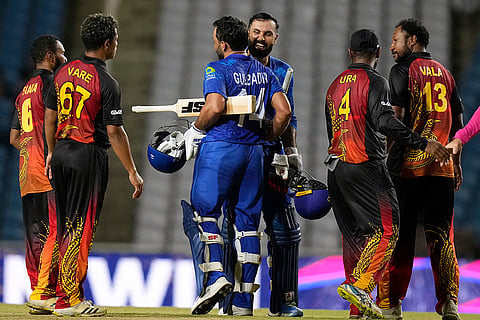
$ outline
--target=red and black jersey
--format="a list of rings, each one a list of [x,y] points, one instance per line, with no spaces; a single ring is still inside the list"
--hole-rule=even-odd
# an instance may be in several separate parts
[[[325,114],[326,112],[327,132],[330,143],[328,152],[337,156],[344,162],[353,163],[360,163],[371,160],[384,159],[386,155],[386,140],[385,135],[392,137],[401,143],[416,148],[424,149],[427,143],[426,139],[414,134],[394,118],[394,114],[390,104],[390,95],[387,80],[380,75],[376,70],[365,64],[353,64],[333,81],[327,92]]]
[[[11,125],[11,129],[16,129],[20,131],[20,139],[19,178],[20,188],[22,197],[30,193],[39,193],[53,190],[48,178],[44,175],[46,153],[47,149],[44,134],[44,123],[45,105],[44,100],[48,91],[53,85],[53,73],[47,70],[41,69],[35,69],[31,78],[25,85],[22,90],[17,96],[15,104],[16,110]]]
[[[93,143],[107,149],[110,145],[105,125],[123,125],[122,110],[120,104],[121,93],[117,81],[107,72],[105,61],[83,55],[81,57],[62,66],[56,73],[54,78],[55,90],[51,90],[47,100],[47,107],[58,112],[58,126],[56,134],[56,139],[69,139],[88,144]]]
[[[432,59],[431,55],[426,52],[417,52],[412,54],[405,60],[393,66],[390,73],[390,83],[392,98],[392,105],[404,108],[405,112],[403,123],[421,136],[438,141],[444,145],[448,144],[452,121],[452,117],[463,113],[464,108],[460,98],[453,78],[449,71],[438,62]],[[450,166],[440,166],[433,156],[422,151],[406,148],[393,144],[388,161],[389,170],[393,174],[405,177],[428,176],[428,175],[437,176],[453,177],[453,165],[450,161]]]

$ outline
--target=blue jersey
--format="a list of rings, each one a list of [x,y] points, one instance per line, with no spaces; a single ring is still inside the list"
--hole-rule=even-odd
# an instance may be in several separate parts
[[[283,92],[281,85],[271,69],[263,65],[252,57],[239,54],[232,54],[224,59],[209,63],[205,69],[203,90],[205,98],[210,93],[217,93],[225,97],[248,95],[255,95],[257,100],[256,109],[255,113],[250,115],[239,115],[221,116],[215,125],[208,130],[203,142],[216,141],[223,141],[246,144],[261,144],[265,143],[265,131],[262,120],[269,119],[267,115],[274,114],[274,110],[271,104],[271,99],[274,94],[278,92]]]
[[[284,80],[287,71],[290,66],[285,62],[281,60],[274,57],[270,56],[270,64],[269,66],[277,77],[282,85]],[[294,112],[294,105],[293,92],[294,80],[293,75],[291,81],[288,91],[287,90],[286,94],[289,101],[292,113],[292,117],[291,117],[289,125],[297,129],[297,119]],[[267,119],[272,119],[275,113],[267,115]]]

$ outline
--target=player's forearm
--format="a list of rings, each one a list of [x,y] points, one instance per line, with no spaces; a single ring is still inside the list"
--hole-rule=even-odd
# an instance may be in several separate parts
[[[401,107],[392,105],[392,108],[394,112],[394,116],[400,121],[403,121],[405,113],[405,109]]]
[[[296,140],[296,129],[290,125],[289,125],[281,136],[282,143],[284,148],[291,147],[297,147]]]
[[[221,95],[217,93],[211,93],[206,96],[204,107],[203,106],[199,116],[195,123],[195,127],[200,130],[206,130],[213,126],[218,120],[223,113],[225,108],[225,98]]]
[[[129,140],[123,126],[108,125],[107,130],[108,136],[113,149],[116,155],[121,162],[124,167],[129,174],[129,175],[135,173],[137,170],[132,156],[131,151]]]
[[[273,133],[273,140],[279,138],[286,129],[289,123],[291,113],[279,113],[277,112],[274,117],[273,122],[272,135]]]
[[[217,122],[220,117],[221,113],[219,113],[215,112],[210,109],[206,109],[204,112],[205,105],[202,109],[202,113],[201,111],[199,118],[195,121],[195,127],[200,130],[206,130],[210,128]]]
[[[391,115],[390,113],[383,113],[379,119],[378,124],[378,130],[383,134],[389,138],[403,145],[416,149],[424,150],[427,144],[427,139],[414,132],[408,128],[399,120]]]
[[[279,138],[283,133],[289,124],[292,114],[288,100],[283,92],[278,92],[273,95],[272,100],[272,105],[275,110],[275,115],[272,122],[273,128],[272,126],[272,131],[273,139]]]
[[[55,135],[57,127],[57,112],[54,110],[47,108],[45,110],[44,128],[45,130],[45,135],[49,153],[52,153],[56,142],[55,137]]]
[[[16,149],[20,150],[20,131],[16,129],[11,129],[10,134],[10,144],[16,148]]]

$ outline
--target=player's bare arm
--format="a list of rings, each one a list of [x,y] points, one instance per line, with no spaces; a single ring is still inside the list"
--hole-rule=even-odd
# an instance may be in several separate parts
[[[11,129],[10,134],[10,144],[16,148],[16,149],[20,150],[20,130],[16,129]]]
[[[205,103],[200,112],[198,119],[193,123],[191,128],[185,132],[184,136],[185,138],[185,149],[187,161],[196,157],[199,143],[205,136],[205,131],[216,123],[225,110],[225,98],[221,94],[215,93],[209,93],[205,99]]]
[[[435,140],[430,139],[426,139],[428,140],[427,146],[426,146],[424,151],[429,154],[433,155],[436,159],[436,161],[439,161],[442,165],[446,163],[450,160],[450,153],[446,147],[444,146],[439,142]]]
[[[436,161],[439,161],[441,165],[448,163],[450,157],[450,153],[447,148],[443,146],[440,142],[431,139],[427,139],[428,141],[427,145],[424,151],[429,154],[433,155],[436,159]],[[400,121],[402,121],[404,117],[405,113],[405,108],[398,106],[391,105],[393,110],[396,118]]]
[[[45,135],[47,143],[48,148],[48,152],[46,160],[45,173],[50,179],[52,179],[51,164],[51,159],[53,150],[56,142],[55,138],[55,134],[57,127],[57,111],[47,108],[45,110],[45,118],[44,123]]]
[[[269,134],[268,139],[273,140],[278,139],[286,129],[289,123],[292,114],[291,110],[290,105],[286,96],[283,92],[278,92],[273,95],[271,103],[273,108],[275,109],[275,115],[272,121],[273,125],[271,134]]]
[[[452,157],[454,170],[455,182],[455,191],[458,191],[463,181],[463,175],[461,165],[461,146],[456,152],[452,152]],[[463,128],[463,116],[464,115],[460,114],[452,117],[452,125],[450,135],[450,140],[454,137],[457,131]]]
[[[296,140],[297,130],[293,126],[289,125],[281,136],[281,138],[285,153],[287,155],[288,161],[290,166],[299,171],[303,171],[303,163],[302,156],[299,152],[297,146]]]
[[[205,104],[202,109],[198,118],[195,122],[195,127],[200,130],[205,130],[213,126],[224,112],[225,106],[225,98],[221,94],[215,93],[211,93],[206,96],[205,100]]]
[[[398,120],[403,121],[403,120],[405,113],[405,109],[403,107],[397,106],[392,105],[392,108],[394,112],[395,116]]]
[[[397,106],[393,106],[392,104],[392,108],[394,112],[394,116],[400,121],[403,122],[403,119],[405,112],[404,108]],[[392,138],[388,137],[387,138],[387,151],[389,151],[394,141]]]
[[[123,126],[107,125],[107,132],[110,142],[115,153],[128,173],[130,182],[135,189],[133,195],[132,193],[132,198],[135,199],[140,197],[143,191],[143,186],[144,182],[137,170],[132,156],[131,151],[129,140]]]
[[[282,134],[281,137],[281,138],[283,145],[285,148],[290,147],[297,147],[296,140],[296,136],[297,132],[295,128],[289,125]]]
[[[446,145],[447,149],[451,149],[452,154],[454,155],[458,153],[458,152],[462,150],[463,146],[463,144],[462,140],[458,139],[459,138],[455,138]]]

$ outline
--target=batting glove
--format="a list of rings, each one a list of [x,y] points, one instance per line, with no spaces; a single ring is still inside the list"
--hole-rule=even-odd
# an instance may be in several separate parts
[[[201,141],[206,135],[204,130],[200,130],[195,127],[194,123],[192,123],[192,125],[184,134],[185,143],[186,159],[187,161],[191,159],[195,158],[198,150],[198,146]]]
[[[268,176],[268,184],[270,188],[278,192],[287,193],[288,189],[288,176],[289,170],[288,172],[289,166],[287,156],[275,153],[273,161],[272,161]]]
[[[298,149],[295,147],[285,147],[285,152],[288,158],[288,162],[290,166],[294,168],[298,171],[303,171],[303,165],[302,156],[298,153]]]

